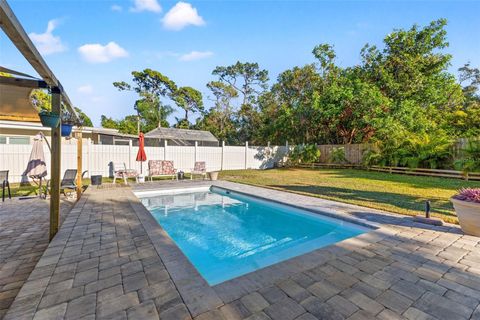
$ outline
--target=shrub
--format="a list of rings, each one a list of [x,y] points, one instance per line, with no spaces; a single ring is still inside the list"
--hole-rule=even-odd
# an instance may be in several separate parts
[[[423,167],[426,168],[435,169],[442,166],[445,166],[451,162],[452,156],[452,140],[442,131],[438,131],[428,134],[429,133],[417,134],[412,134],[406,139],[405,144],[401,151],[401,159],[400,163],[411,168]]]
[[[368,167],[380,164],[382,160],[382,155],[378,147],[374,147],[368,149],[363,152],[362,157],[362,164],[367,167]]]
[[[294,164],[303,163],[311,163],[316,162],[319,158],[321,153],[317,146],[314,144],[310,144],[306,145],[297,145],[290,154],[289,158],[291,162],[296,163]]]
[[[475,188],[462,188],[455,196],[454,194],[453,198],[464,201],[480,203],[480,190],[479,188],[473,189]]]
[[[462,157],[454,162],[455,169],[462,171],[464,174],[468,175],[469,172],[478,171],[480,170],[480,141],[476,140],[468,141],[467,147],[461,150],[462,152]]]
[[[329,157],[329,161],[332,163],[334,163],[343,164],[348,162],[345,155],[345,148],[343,147],[334,147],[331,152]]]

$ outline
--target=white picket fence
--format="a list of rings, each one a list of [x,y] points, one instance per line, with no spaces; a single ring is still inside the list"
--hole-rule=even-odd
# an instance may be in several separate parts
[[[264,169],[273,167],[274,162],[282,160],[287,150],[285,146],[274,146],[268,147],[248,146],[225,146],[221,147],[181,146],[153,147],[145,147],[146,154],[148,160],[173,160],[176,169],[188,172],[193,168],[195,161],[206,161],[207,171],[247,169]],[[97,145],[88,143],[83,145],[83,170],[88,170],[87,176],[94,175],[112,176],[112,162],[124,162],[127,167],[140,171],[141,164],[135,160],[138,151],[138,147],[126,145]],[[32,145],[0,145],[0,170],[9,170],[9,182],[19,182],[27,179],[23,174],[30,156]],[[61,153],[62,174],[67,168],[77,168],[77,148],[75,144],[63,144]],[[48,148],[45,144],[44,151],[48,170],[50,167],[50,153]],[[147,163],[143,163],[143,172],[146,173]]]

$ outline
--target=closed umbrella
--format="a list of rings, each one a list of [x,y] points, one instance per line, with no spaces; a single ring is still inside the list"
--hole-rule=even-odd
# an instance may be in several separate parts
[[[47,170],[43,148],[43,135],[37,134],[34,138],[33,146],[27,167],[23,175],[32,178],[35,182],[35,179],[39,179],[39,195],[41,196],[42,179],[47,175]]]
[[[143,168],[142,166],[143,162],[147,160],[146,154],[144,148],[144,134],[141,132],[140,131],[139,138],[139,149],[137,154],[136,161],[142,162],[141,163],[141,174],[143,174]]]

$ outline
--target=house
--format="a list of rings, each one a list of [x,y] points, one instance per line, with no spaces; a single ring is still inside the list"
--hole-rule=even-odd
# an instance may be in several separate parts
[[[199,146],[219,146],[219,141],[210,132],[206,131],[169,128],[157,128],[145,134],[145,146],[163,146],[166,140],[170,146],[194,146],[196,140]],[[51,128],[43,127],[40,122],[33,122],[6,120],[0,120],[0,144],[32,144],[34,136],[39,132],[43,132],[48,141],[51,133]],[[82,127],[80,128],[74,127],[73,133],[81,131],[84,143],[108,145],[127,145],[138,146],[138,136],[134,135],[121,133],[116,129],[89,127]],[[76,142],[67,138],[62,138],[64,144],[72,143]]]
[[[167,140],[168,145],[179,146],[194,146],[197,141],[198,146],[218,146],[219,142],[217,138],[209,131],[184,129],[173,128],[159,127],[145,134],[146,144],[152,143],[154,141],[147,141],[150,140],[155,139],[160,147],[164,144]]]
[[[39,122],[14,121],[12,120],[0,120],[0,144],[32,144],[34,136],[39,132],[41,132],[46,136],[47,140],[50,140],[51,128],[45,127]],[[118,130],[114,129],[87,127],[82,127],[80,128],[74,127],[73,132],[82,132],[82,136],[85,143],[88,142],[92,144],[123,145],[129,145],[131,140],[132,145],[138,145],[138,136],[119,133]],[[62,138],[62,143],[77,143],[67,138]]]

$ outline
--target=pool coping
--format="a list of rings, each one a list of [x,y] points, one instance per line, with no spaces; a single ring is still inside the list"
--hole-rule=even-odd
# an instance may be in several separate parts
[[[158,190],[160,186],[133,188],[132,193],[131,206],[141,222],[185,303],[193,317],[215,309],[236,299],[243,295],[257,290],[265,286],[273,285],[277,281],[312,268],[348,252],[342,248],[346,246],[360,247],[382,240],[390,235],[386,227],[376,223],[366,222],[358,218],[336,212],[332,209],[315,210],[311,207],[290,203],[276,199],[272,199],[248,192],[248,189],[263,189],[270,192],[289,194],[285,192],[223,181],[210,181],[208,182],[198,182],[203,186],[214,186],[251,196],[264,200],[270,201],[349,222],[370,228],[371,231],[329,245],[251,272],[216,285],[210,286],[168,234],[153,217],[146,207],[142,204],[136,193]],[[169,190],[189,189],[189,186],[168,186]],[[198,187],[200,184],[190,184],[188,185]]]

